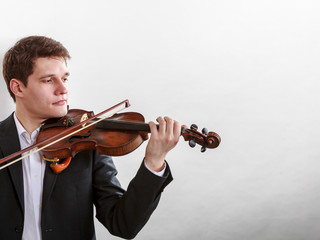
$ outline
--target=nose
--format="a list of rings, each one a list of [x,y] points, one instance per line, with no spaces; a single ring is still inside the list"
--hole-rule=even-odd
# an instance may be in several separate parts
[[[57,82],[56,91],[55,90],[56,95],[67,94],[68,92],[67,82],[62,79],[58,80],[60,81],[55,81]]]

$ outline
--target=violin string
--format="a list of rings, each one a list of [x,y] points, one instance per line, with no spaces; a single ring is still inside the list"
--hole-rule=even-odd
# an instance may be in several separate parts
[[[43,146],[16,159],[0,167],[0,170],[9,166],[25,158],[42,150],[43,149],[48,147],[56,143],[81,131],[107,118],[111,117],[115,114],[125,109],[126,107],[126,106],[118,110],[113,113],[103,117],[89,124],[82,125],[82,128],[80,128],[66,135]]]

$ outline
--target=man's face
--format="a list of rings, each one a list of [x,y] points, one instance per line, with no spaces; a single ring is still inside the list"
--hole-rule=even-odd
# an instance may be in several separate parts
[[[45,120],[49,118],[63,117],[67,112],[68,89],[67,88],[67,78],[69,74],[64,58],[54,57],[50,58],[39,58],[35,60],[34,71],[28,78],[28,82],[27,87],[23,87],[24,92],[23,97],[23,103],[27,112],[31,117]]]

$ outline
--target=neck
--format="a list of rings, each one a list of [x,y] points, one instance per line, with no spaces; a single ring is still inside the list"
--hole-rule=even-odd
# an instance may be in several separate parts
[[[28,113],[25,109],[20,107],[21,106],[16,105],[16,109],[15,113],[17,117],[17,118],[26,131],[31,135],[31,133],[39,127],[43,121],[43,119],[38,118],[29,114]]]

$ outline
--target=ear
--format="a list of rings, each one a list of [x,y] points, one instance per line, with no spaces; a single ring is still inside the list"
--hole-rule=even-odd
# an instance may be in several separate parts
[[[10,84],[10,88],[13,93],[16,97],[17,98],[18,96],[18,98],[23,96],[23,90],[25,87],[21,80],[15,79],[11,79]]]

